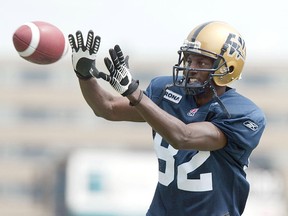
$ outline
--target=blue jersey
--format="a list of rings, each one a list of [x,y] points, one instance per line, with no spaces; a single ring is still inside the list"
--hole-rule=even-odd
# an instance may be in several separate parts
[[[252,151],[258,144],[265,126],[265,118],[263,113],[253,102],[237,93],[235,90],[227,87],[227,90],[220,98],[231,116],[229,119],[217,101],[212,101],[198,108],[195,102],[193,96],[185,95],[184,89],[171,85],[172,81],[172,77],[158,77],[152,80],[146,91],[147,96],[151,99],[161,108],[185,123],[190,123],[204,121],[209,121],[219,128],[227,136],[227,144],[224,148],[214,151],[180,150],[175,149],[160,136],[157,132],[153,132],[154,146],[159,162],[159,179],[153,200],[147,213],[147,216],[220,216],[228,215],[237,216],[243,213],[249,191],[249,183],[247,182],[244,167],[248,165],[248,159]]]

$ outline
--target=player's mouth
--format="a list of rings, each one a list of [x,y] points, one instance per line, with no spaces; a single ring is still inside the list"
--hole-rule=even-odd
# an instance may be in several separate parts
[[[202,83],[198,80],[194,78],[189,78],[187,84],[188,86],[194,88],[192,87],[197,87],[197,88],[203,85],[202,84]]]
[[[194,84],[201,84],[201,82],[194,78],[189,78],[188,80],[188,84],[191,84],[189,85]]]

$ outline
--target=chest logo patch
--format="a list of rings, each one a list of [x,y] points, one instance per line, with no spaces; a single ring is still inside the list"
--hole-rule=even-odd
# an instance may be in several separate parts
[[[199,108],[193,108],[195,109],[191,109],[187,114],[187,116],[191,116],[191,117],[195,115],[197,112]]]
[[[182,97],[182,96],[172,91],[167,89],[165,92],[164,98],[172,102],[177,104],[181,101]]]
[[[252,131],[256,131],[258,129],[258,125],[252,121],[250,120],[248,120],[244,122],[243,125],[252,130]]]

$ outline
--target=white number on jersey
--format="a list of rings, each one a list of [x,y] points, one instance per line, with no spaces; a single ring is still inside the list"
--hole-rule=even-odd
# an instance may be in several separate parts
[[[212,172],[200,174],[200,179],[188,179],[188,173],[192,172],[201,166],[210,156],[210,151],[200,151],[190,159],[192,160],[185,163],[181,164],[177,167],[178,174],[177,179],[178,188],[182,190],[194,192],[201,192],[213,190],[212,183]],[[179,152],[170,145],[166,148],[161,146],[162,138],[157,132],[154,138],[155,148],[156,153],[159,159],[166,161],[166,167],[165,172],[159,171],[159,183],[163,185],[168,186],[174,179],[174,175],[175,171],[174,168],[175,160],[174,156]]]

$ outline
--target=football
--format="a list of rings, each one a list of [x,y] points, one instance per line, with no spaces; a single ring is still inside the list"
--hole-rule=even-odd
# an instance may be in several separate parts
[[[60,29],[53,25],[49,23],[41,21],[35,21],[26,23],[21,26],[14,32],[13,37],[13,43],[15,48],[20,56],[26,60],[38,64],[49,64],[53,63],[57,61],[66,54],[67,48],[67,43],[63,33]]]

